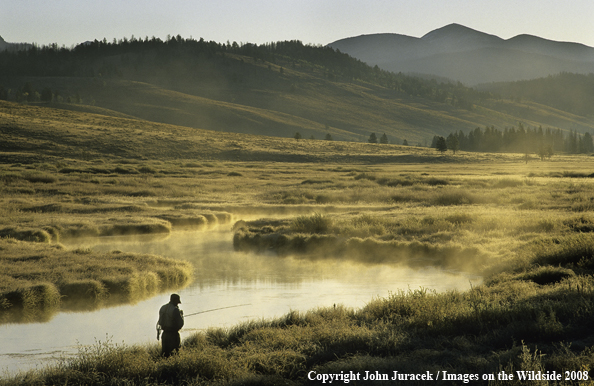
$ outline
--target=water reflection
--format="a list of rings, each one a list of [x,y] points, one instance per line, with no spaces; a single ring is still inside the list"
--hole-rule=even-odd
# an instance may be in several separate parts
[[[99,251],[118,250],[126,252],[151,253],[190,261],[195,267],[194,282],[179,291],[182,301],[181,307],[186,314],[217,308],[249,303],[251,306],[230,308],[188,317],[182,333],[183,339],[194,331],[214,327],[229,327],[247,320],[281,316],[293,310],[306,311],[313,308],[342,304],[359,309],[373,298],[386,296],[391,292],[422,287],[442,291],[453,289],[466,290],[476,278],[442,271],[434,268],[416,270],[382,265],[366,265],[333,260],[315,261],[280,258],[275,256],[238,253],[233,250],[231,231],[216,231],[204,232],[175,232],[165,238],[133,238],[116,237],[80,240],[66,244],[70,248],[89,247]],[[77,352],[77,345],[89,345],[106,339],[130,345],[148,343],[157,344],[155,326],[159,307],[168,301],[169,294],[165,293],[139,302],[84,312],[61,312],[46,323],[10,324],[0,326],[3,344],[0,348],[0,371],[7,368],[12,373],[42,365],[61,355],[69,355]]]

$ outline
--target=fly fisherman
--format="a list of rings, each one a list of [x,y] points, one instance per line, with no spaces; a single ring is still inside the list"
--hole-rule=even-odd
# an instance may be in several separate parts
[[[162,306],[159,311],[159,319],[157,325],[157,338],[158,340],[162,329],[162,355],[165,357],[169,357],[174,351],[177,352],[179,350],[181,341],[179,331],[184,325],[183,311],[178,308],[178,304],[181,304],[180,296],[177,294],[171,294],[170,298],[170,302]]]

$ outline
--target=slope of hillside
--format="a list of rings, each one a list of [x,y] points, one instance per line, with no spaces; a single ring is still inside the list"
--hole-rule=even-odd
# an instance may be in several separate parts
[[[6,76],[0,78],[0,100],[3,92],[7,99],[68,109],[218,131],[292,137],[298,132],[304,138],[322,139],[329,133],[334,140],[367,141],[371,133],[386,134],[391,143],[400,144],[405,139],[412,144],[429,144],[434,135],[446,135],[450,132],[488,126],[504,127],[517,125],[520,121],[529,126],[551,126],[582,131],[594,130],[593,121],[535,104],[508,102],[495,98],[490,94],[469,89],[461,85],[443,84],[386,72],[324,47],[305,46],[298,42],[281,42],[268,46],[247,45],[236,47],[180,39],[167,42],[139,41],[132,44],[114,44],[98,42],[78,47],[71,51],[54,52],[50,49],[30,52],[28,56],[0,55],[0,69]]]
[[[456,24],[451,24],[428,33],[419,39],[400,35],[383,34],[362,36],[339,40],[328,45],[350,55],[371,65],[376,65],[388,71],[410,73],[408,72],[422,73],[444,77],[470,85],[491,82],[514,81],[542,77],[563,72],[572,72],[586,74],[594,71],[594,48],[576,43],[558,42],[527,35],[520,35],[507,40]]]
[[[462,52],[445,52],[421,58],[394,63],[385,63],[383,68],[389,71],[418,72],[429,74],[434,74],[454,80],[460,80],[467,84],[476,86],[482,83],[514,81],[539,78],[563,72],[568,72],[584,74],[594,71],[594,62],[586,62],[558,57],[547,56],[539,53],[534,53],[500,47],[485,47]]]
[[[47,163],[68,166],[64,173],[76,172],[81,168],[91,172],[108,173],[102,169],[102,163],[115,161],[138,162],[145,160],[160,162],[182,162],[194,165],[199,162],[242,161],[335,163],[346,164],[352,163],[473,162],[498,159],[497,155],[468,154],[444,155],[436,153],[435,149],[396,145],[285,138],[235,133],[218,132],[180,126],[78,111],[67,111],[55,108],[23,105],[12,102],[0,101],[0,163],[14,164]],[[502,155],[501,160],[509,160],[510,156]]]
[[[507,98],[512,98],[518,100],[531,100],[543,105],[566,111],[573,114],[592,117],[594,114],[594,72],[588,75],[567,73],[563,73],[554,76],[526,81],[484,84],[479,86],[480,89],[497,93]]]

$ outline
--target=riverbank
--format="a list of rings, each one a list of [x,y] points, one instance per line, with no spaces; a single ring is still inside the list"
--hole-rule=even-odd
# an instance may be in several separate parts
[[[367,374],[429,374],[433,377],[447,373],[494,379],[493,384],[526,384],[517,378],[517,372],[557,373],[574,380],[590,377],[594,359],[591,349],[594,344],[594,329],[592,325],[594,292],[593,237],[588,234],[576,234],[552,241],[540,240],[518,254],[518,263],[514,268],[487,278],[485,283],[464,292],[453,291],[437,293],[421,289],[404,291],[371,301],[362,309],[352,309],[341,306],[291,313],[273,320],[252,320],[227,329],[214,328],[194,334],[184,340],[180,354],[170,359],[160,358],[158,345],[126,346],[107,341],[80,350],[78,356],[55,367],[31,372],[1,381],[0,385],[75,384],[100,385],[107,383],[145,385],[164,384],[213,385],[278,384],[301,385],[322,383],[322,374],[360,374],[359,384],[390,384],[390,380],[364,379]],[[514,375],[514,380],[500,380],[499,374]],[[452,384],[452,380],[441,379],[435,384]],[[555,384],[575,384],[564,380]]]
[[[99,253],[83,248],[68,250],[60,244],[36,243],[21,241],[10,238],[1,238],[0,244],[0,323],[46,321],[61,309],[91,310],[109,305],[138,301],[169,289],[182,287],[190,282],[193,274],[193,266],[186,262],[153,255],[126,253],[115,251],[108,253]]]

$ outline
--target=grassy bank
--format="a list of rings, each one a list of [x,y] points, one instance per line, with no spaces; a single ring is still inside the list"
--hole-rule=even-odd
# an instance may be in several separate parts
[[[25,242],[3,237],[0,242],[0,322],[29,321],[47,320],[57,311],[71,308],[91,310],[102,306],[127,302],[135,302],[171,288],[179,288],[188,283],[192,276],[193,268],[189,263],[158,256],[127,253],[116,251],[109,253],[97,253],[87,249],[66,250],[61,244],[50,244]]]
[[[466,292],[433,293],[422,289],[392,294],[388,297],[370,301],[366,307],[356,310],[339,306],[300,313],[294,312],[275,320],[247,322],[226,330],[214,329],[193,335],[184,341],[180,355],[170,359],[160,359],[158,346],[119,346],[106,341],[82,350],[76,358],[57,367],[20,376],[10,381],[25,385],[48,384],[133,384],[137,385],[176,384],[200,385],[205,384],[235,385],[256,384],[322,384],[308,380],[318,374],[361,373],[361,380],[354,384],[392,384],[391,382],[363,381],[365,371],[393,374],[394,370],[404,374],[444,373],[494,376],[493,384],[525,384],[525,381],[497,381],[497,373],[514,374],[518,371],[557,372],[564,380],[567,372],[582,377],[594,367],[594,329],[592,325],[594,292],[593,235],[579,234],[552,241],[544,239],[535,241],[517,257],[522,261],[514,268],[488,278],[485,283]],[[459,384],[463,382],[442,381],[435,384]],[[562,381],[555,384],[575,384],[579,382]],[[592,384],[590,379],[579,384]]]

